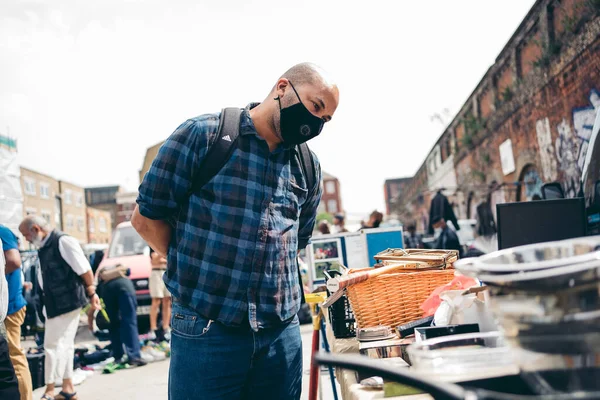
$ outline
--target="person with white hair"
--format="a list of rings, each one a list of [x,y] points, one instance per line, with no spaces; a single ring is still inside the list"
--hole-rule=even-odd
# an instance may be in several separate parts
[[[42,399],[73,400],[77,399],[72,380],[73,372],[74,345],[81,309],[90,301],[94,309],[100,309],[100,302],[96,291],[92,269],[81,247],[76,239],[50,227],[46,220],[41,217],[32,215],[25,218],[19,226],[19,230],[27,240],[38,248],[38,254],[41,268],[38,277],[43,293],[44,312],[46,317],[44,346],[45,350],[45,373],[46,389]],[[62,378],[62,390],[55,398],[54,393],[54,383]]]

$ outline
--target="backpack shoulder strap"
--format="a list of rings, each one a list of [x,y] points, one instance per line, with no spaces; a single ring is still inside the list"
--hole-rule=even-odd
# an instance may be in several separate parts
[[[218,130],[215,138],[198,170],[192,186],[192,193],[201,188],[219,172],[230,158],[235,148],[239,136],[240,120],[242,109],[238,108],[223,108],[221,115]]]
[[[307,183],[308,195],[309,197],[313,195],[318,187],[319,183],[316,178],[317,174],[314,159],[311,151],[306,143],[301,143],[303,144],[298,145],[296,149],[299,156],[302,169],[305,179]]]

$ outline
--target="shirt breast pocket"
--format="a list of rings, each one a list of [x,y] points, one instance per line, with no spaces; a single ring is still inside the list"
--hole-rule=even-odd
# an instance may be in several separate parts
[[[298,220],[302,205],[303,205],[307,198],[308,194],[308,190],[304,188],[299,185],[293,180],[289,180],[287,188],[287,192],[283,202],[282,213],[283,217],[294,221]]]

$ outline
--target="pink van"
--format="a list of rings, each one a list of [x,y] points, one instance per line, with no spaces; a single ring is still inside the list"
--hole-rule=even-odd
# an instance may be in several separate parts
[[[123,222],[117,226],[113,233],[110,245],[99,267],[121,264],[130,268],[131,272],[130,279],[133,281],[136,292],[138,322],[142,319],[148,320],[150,312],[151,297],[149,291],[149,278],[151,270],[151,265],[149,253],[149,248],[147,244],[132,226],[130,222]]]

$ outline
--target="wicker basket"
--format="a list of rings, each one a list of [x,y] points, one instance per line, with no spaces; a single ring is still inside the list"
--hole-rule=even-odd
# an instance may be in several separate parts
[[[364,328],[385,325],[394,327],[422,318],[423,312],[420,307],[436,288],[450,282],[454,276],[454,268],[417,271],[413,270],[401,271],[382,275],[348,287],[347,295],[355,315],[357,328]],[[358,269],[348,272],[353,273],[361,272],[370,269]]]

